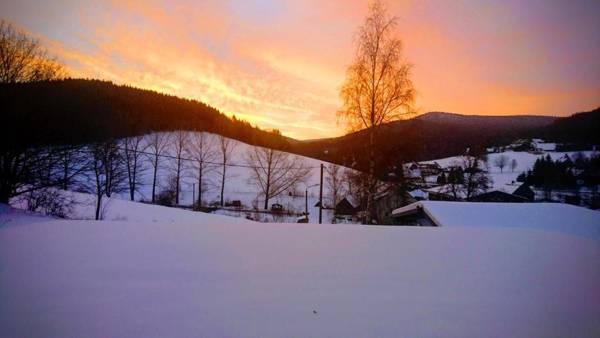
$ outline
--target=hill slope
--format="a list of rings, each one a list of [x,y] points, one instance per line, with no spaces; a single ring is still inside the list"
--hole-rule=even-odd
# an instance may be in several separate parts
[[[22,146],[53,143],[85,143],[108,138],[116,138],[158,131],[168,131],[180,129],[215,132],[244,142],[275,147],[285,147],[291,140],[276,133],[268,132],[252,126],[247,122],[227,117],[215,108],[200,102],[126,86],[118,86],[112,83],[98,80],[69,79],[57,81],[0,85],[0,100],[2,107],[0,130],[3,134],[0,139],[5,145]]]
[[[600,145],[600,107],[592,111],[578,113],[566,118],[559,118],[542,130],[543,137],[553,141],[589,145]]]
[[[403,161],[426,160],[462,154],[467,147],[484,147],[490,144],[501,144],[509,142],[518,137],[533,136],[533,132],[552,123],[557,118],[542,116],[473,116],[437,112],[425,114],[411,119],[392,122],[381,127],[377,138],[378,168],[382,170]],[[354,163],[359,168],[366,168],[368,135],[364,130],[341,137],[317,140],[297,145],[294,149],[301,154],[347,165]]]

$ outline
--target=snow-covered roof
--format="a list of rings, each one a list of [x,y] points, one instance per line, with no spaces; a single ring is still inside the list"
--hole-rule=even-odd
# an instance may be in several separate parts
[[[393,215],[398,216],[411,213],[421,209],[437,226],[458,227],[472,226],[477,227],[518,227],[548,230],[596,238],[600,238],[600,212],[567,204],[549,203],[500,203],[466,202],[424,201],[419,201],[392,211]]]
[[[452,188],[452,184],[444,184],[446,185],[441,185],[425,189],[424,190],[425,192],[430,193],[438,194],[442,194],[450,196],[453,196]],[[462,199],[467,198],[466,192],[462,186],[457,186],[456,189],[456,197]]]
[[[414,198],[420,198],[424,199],[428,198],[428,193],[420,189],[416,189],[409,192],[409,195]]]

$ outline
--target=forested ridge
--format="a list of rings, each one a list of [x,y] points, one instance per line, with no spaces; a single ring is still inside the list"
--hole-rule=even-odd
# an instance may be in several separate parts
[[[359,169],[365,169],[367,132],[361,131],[339,137],[308,141],[301,141],[283,136],[277,131],[263,130],[243,120],[228,117],[216,108],[201,102],[99,80],[74,79],[24,83],[0,84],[2,144],[5,148],[57,144],[79,144],[148,133],[155,131],[171,131],[180,129],[212,132],[255,145],[266,146],[332,162]],[[382,174],[402,162],[433,159],[462,154],[467,147],[472,149],[505,144],[519,137],[543,137],[549,140],[571,143],[581,147],[600,143],[596,131],[600,129],[600,108],[589,112],[575,114],[569,117],[560,118],[545,116],[474,116],[435,112],[385,124],[379,128],[376,139],[377,149],[377,169]]]
[[[2,143],[20,146],[31,146],[53,144],[79,144],[147,133],[155,131],[169,131],[181,129],[218,133],[248,143],[283,148],[289,147],[290,139],[283,137],[276,131],[266,131],[234,117],[230,118],[215,108],[201,102],[127,86],[119,86],[107,81],[79,79],[67,79],[26,83],[0,84],[0,100],[2,108]]]

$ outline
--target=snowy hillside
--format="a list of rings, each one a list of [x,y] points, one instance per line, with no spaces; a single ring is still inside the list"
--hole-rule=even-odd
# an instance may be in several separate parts
[[[233,146],[230,162],[231,166],[228,166],[224,197],[226,201],[240,200],[245,209],[262,208],[264,201],[262,196],[260,196],[258,187],[251,182],[251,170],[244,166],[248,164],[246,159],[249,152],[253,151],[257,147],[235,140],[230,140]],[[298,184],[295,188],[292,196],[287,191],[270,200],[269,204],[277,203],[282,205],[285,209],[300,213],[305,211],[305,201],[304,194],[306,187],[314,186],[308,189],[309,223],[318,223],[318,207],[315,207],[319,199],[319,187],[314,185],[319,183],[320,167],[321,163],[328,164],[321,161],[301,156],[294,155],[297,163],[302,162],[305,166],[310,167],[310,174],[305,183]],[[180,205],[191,205],[194,195],[193,190],[196,179],[193,161],[184,162],[184,171],[180,199]],[[203,199],[207,204],[218,201],[220,196],[220,167],[216,164],[207,176],[208,185],[207,191]],[[161,163],[161,168],[159,172],[159,185],[163,188],[166,184],[175,160],[171,158],[165,158]],[[140,189],[137,199],[147,201],[151,199],[151,184],[146,184]],[[245,212],[221,211],[216,212],[239,217],[245,217]],[[208,134],[210,140],[216,151],[219,136],[214,134]],[[333,215],[330,210],[323,210],[323,218],[326,222],[330,222]],[[260,215],[262,221],[271,222],[275,221],[271,215]],[[151,173],[151,167],[149,162],[145,162],[146,176]],[[175,153],[172,143],[166,152],[171,155]],[[325,187],[323,191],[325,201],[329,200],[327,189]],[[289,217],[284,221],[295,222],[296,217]],[[219,162],[220,156],[216,155],[215,162]],[[169,137],[175,137],[171,132]],[[146,182],[151,182],[147,176]],[[128,197],[123,193],[123,198]]]
[[[491,177],[493,185],[489,190],[500,190],[508,193],[512,193],[522,184],[516,181],[517,177],[523,172],[532,169],[535,162],[539,158],[548,155],[554,160],[560,159],[567,155],[573,158],[577,152],[545,152],[536,154],[529,152],[505,151],[506,152],[492,153],[487,154],[487,170]],[[506,156],[509,162],[514,159],[517,163],[516,168],[512,171],[508,165],[502,171],[493,165],[499,156]],[[425,163],[437,163],[442,167],[448,167],[460,162],[460,156],[458,156],[422,162]],[[595,152],[592,151],[581,152],[589,157]]]
[[[511,228],[476,228],[368,227],[356,225],[267,224],[139,204],[153,209],[157,222],[148,221],[137,209],[127,221],[62,221],[25,215],[21,212],[0,212],[0,337],[423,337],[597,337],[600,333],[600,300],[596,297],[600,280],[600,243],[596,240],[539,230]],[[176,213],[172,223],[166,213]]]
[[[225,203],[237,200],[241,202],[243,211],[229,210],[216,210],[217,213],[244,218],[249,217],[266,222],[296,222],[297,216],[305,211],[305,191],[308,187],[308,210],[310,223],[317,223],[319,209],[316,205],[319,199],[319,188],[320,164],[325,162],[292,154],[295,165],[311,168],[307,179],[277,196],[270,199],[269,206],[275,203],[281,204],[285,211],[290,211],[293,215],[275,216],[265,213],[249,213],[248,210],[263,210],[264,198],[260,193],[260,189],[251,181],[252,170],[248,168],[247,155],[258,147],[227,138],[231,145],[232,151],[228,161],[225,183],[224,196]],[[203,200],[206,206],[220,201],[221,167],[218,163],[222,160],[219,151],[219,135],[206,133],[207,143],[215,154],[203,179],[204,184]],[[197,163],[191,159],[189,154],[184,152],[183,157],[187,159],[183,161],[179,204],[183,206],[192,206],[193,198],[198,196]],[[150,138],[147,134],[139,148],[145,152],[141,157],[142,162],[139,177],[140,183],[136,189],[135,200],[149,202],[152,198],[152,177],[153,171],[151,150],[145,146],[150,143]],[[160,156],[156,191],[157,195],[168,186],[169,179],[174,173],[176,148],[175,144],[176,132],[162,134],[168,139],[166,147]],[[74,194],[78,204],[69,218],[89,219],[94,217],[94,207],[95,199],[94,195]],[[115,219],[115,215],[110,210],[113,204],[129,199],[129,193],[126,188],[123,192],[113,194],[110,199],[104,199],[107,203],[105,208],[109,219]],[[330,223],[333,215],[332,210],[323,210],[323,221]],[[326,207],[331,205],[328,190],[324,185],[323,194]],[[188,132],[188,150],[193,138],[198,132]],[[91,178],[81,175],[77,178],[85,185]],[[118,217],[129,218],[129,214],[123,210],[123,215]],[[124,141],[120,140],[122,148]],[[131,208],[137,208],[132,203]]]

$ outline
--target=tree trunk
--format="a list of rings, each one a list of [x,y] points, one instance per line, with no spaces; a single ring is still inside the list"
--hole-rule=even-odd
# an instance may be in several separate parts
[[[271,166],[270,162],[271,160],[270,158],[268,166],[269,165],[267,172],[266,187],[265,194],[265,198],[264,209],[267,210],[268,210],[268,204],[270,196],[269,197],[270,187],[271,170]]]
[[[98,194],[100,195],[97,195],[97,201],[95,215],[95,220],[100,220],[100,214],[102,199],[102,194]]]
[[[63,172],[62,189],[64,190],[68,190],[68,163],[69,165],[68,155],[65,155],[64,161]]]
[[[226,170],[226,166],[224,162],[223,166],[222,177],[221,187],[220,204],[222,208],[224,205],[224,190],[225,184]]]
[[[156,155],[154,165],[153,177],[152,192],[152,202],[154,205],[155,201],[155,192],[157,176],[158,159],[158,155]]]
[[[175,204],[178,205],[179,205],[179,200],[180,182],[181,160],[182,159],[178,158],[177,166],[176,181]]]
[[[202,170],[203,172],[202,164],[199,165],[198,178],[198,202],[197,200],[198,207],[202,207]],[[192,201],[195,202],[197,201]]]
[[[137,154],[135,154],[132,171],[131,177],[132,175],[132,177],[130,185],[130,200],[133,201],[135,200],[135,193],[137,177]]]
[[[367,204],[366,208],[367,213],[365,222],[370,225],[373,215],[373,210],[374,204],[373,197],[374,197],[375,179],[374,180],[375,173],[375,127],[371,127],[369,134],[369,171],[367,185],[368,183],[367,196]]]

